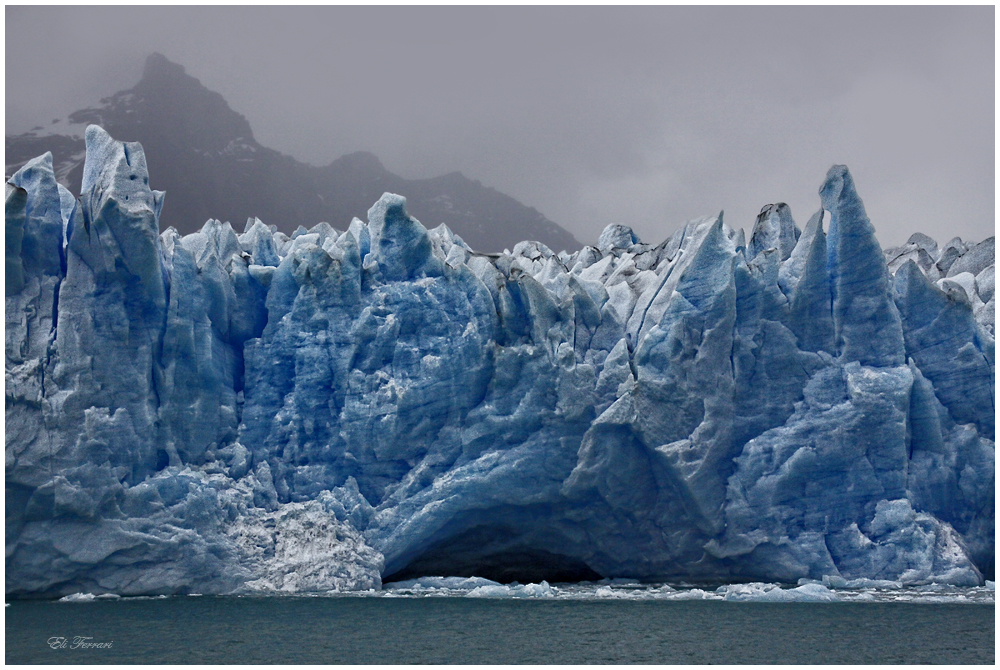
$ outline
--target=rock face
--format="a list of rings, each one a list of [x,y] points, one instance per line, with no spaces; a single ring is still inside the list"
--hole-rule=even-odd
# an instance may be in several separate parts
[[[154,53],[146,61],[142,79],[135,86],[102,100],[100,106],[77,111],[49,128],[6,138],[6,175],[13,175],[25,162],[46,151],[54,152],[56,180],[74,192],[80,192],[85,154],[83,131],[87,124],[97,124],[116,137],[141,142],[149,153],[150,167],[158,186],[172,193],[160,224],[174,227],[184,234],[194,232],[208,217],[237,222],[256,215],[289,235],[300,225],[308,227],[322,220],[344,228],[356,216],[361,218],[385,190],[406,195],[411,210],[427,222],[446,223],[477,249],[497,252],[525,238],[536,239],[556,248],[580,248],[571,234],[535,210],[498,191],[455,172],[429,179],[407,180],[387,170],[373,154],[362,152],[346,155],[321,168],[305,164],[258,143],[246,118],[230,108],[219,93],[209,90],[180,66]]]
[[[801,232],[784,204],[764,208],[748,242],[715,216],[692,221],[660,245],[643,244],[627,227],[610,226],[596,246],[571,254],[526,241],[504,254],[478,254],[444,225],[428,230],[408,214],[404,198],[387,193],[342,233],[323,223],[290,238],[251,218],[242,234],[212,219],[192,235],[156,231],[164,194],[150,190],[143,149],[91,126],[80,200],[58,187],[48,154],[29,163],[7,183],[6,584],[11,597],[56,596],[80,591],[128,594],[254,591],[314,591],[379,588],[381,581],[440,574],[527,581],[626,577],[715,581],[861,578],[975,584],[994,573],[994,436],[993,243],[938,245],[922,235],[883,256],[848,171],[834,166],[821,189],[823,207]]]

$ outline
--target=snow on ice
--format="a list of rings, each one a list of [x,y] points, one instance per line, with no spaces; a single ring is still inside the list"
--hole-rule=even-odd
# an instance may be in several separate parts
[[[822,207],[801,231],[786,204],[765,206],[748,240],[714,216],[691,221],[660,245],[643,243],[626,226],[610,225],[595,245],[570,254],[527,241],[502,254],[477,254],[443,224],[430,231],[406,213],[404,197],[387,193],[344,232],[323,223],[288,237],[252,218],[242,234],[213,219],[191,236],[157,229],[165,194],[151,190],[142,148],[90,126],[80,199],[58,186],[49,153],[25,165],[6,185],[6,581],[8,595],[21,596],[363,591],[405,579],[411,590],[467,587],[470,596],[550,597],[557,582],[630,577],[648,582],[749,583],[673,596],[748,600],[830,600],[830,588],[870,584],[981,586],[994,572],[994,241],[938,243],[917,233],[903,247],[881,251],[848,169],[835,165],[820,190]],[[479,578],[434,585],[434,573]]]

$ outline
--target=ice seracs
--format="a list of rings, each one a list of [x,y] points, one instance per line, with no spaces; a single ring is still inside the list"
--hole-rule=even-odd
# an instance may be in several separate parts
[[[213,219],[191,236],[157,229],[163,194],[151,190],[141,146],[116,141],[96,126],[88,128],[84,192],[78,201],[58,188],[49,157],[30,162],[6,185],[7,590],[12,596],[365,590],[429,575],[476,576],[479,595],[549,596],[552,582],[628,577],[650,580],[805,582],[797,590],[729,589],[729,599],[827,599],[824,585],[867,581],[977,585],[994,574],[994,271],[992,238],[977,245],[913,235],[904,247],[881,251],[847,168],[833,167],[820,191],[822,207],[801,231],[784,203],[764,207],[748,239],[715,216],[692,220],[661,244],[644,243],[627,227],[613,223],[593,246],[571,253],[524,241],[503,254],[478,254],[444,224],[430,230],[406,213],[404,197],[387,193],[342,232],[324,221],[289,237],[252,218],[240,233]]]

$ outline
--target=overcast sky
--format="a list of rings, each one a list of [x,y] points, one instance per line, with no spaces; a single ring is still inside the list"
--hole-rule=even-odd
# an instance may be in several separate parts
[[[389,170],[414,179],[458,170],[539,210],[587,244],[610,222],[630,224],[645,242],[660,242],[687,219],[724,210],[727,224],[749,230],[762,204],[787,201],[801,227],[819,206],[818,189],[831,164],[847,163],[884,247],[900,243],[918,229],[943,242],[955,235],[978,241],[994,233],[994,8],[866,7],[747,8],[708,7],[577,8],[181,7],[154,8],[6,7],[6,132],[24,132],[137,83],[146,55],[158,50],[222,96],[249,120],[258,142],[318,166],[357,149],[374,152]]]

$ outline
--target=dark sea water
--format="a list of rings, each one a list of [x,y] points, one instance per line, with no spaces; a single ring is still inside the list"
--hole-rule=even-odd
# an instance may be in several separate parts
[[[854,602],[803,603],[625,600],[518,600],[459,598],[309,597],[205,597],[58,602],[54,601],[12,602],[6,609],[6,663],[216,663],[431,664],[618,663],[648,664],[739,663],[953,663],[957,664],[994,663],[994,603]],[[77,637],[91,638],[83,642],[105,646],[87,649],[73,641]],[[66,638],[63,647],[52,638]]]

